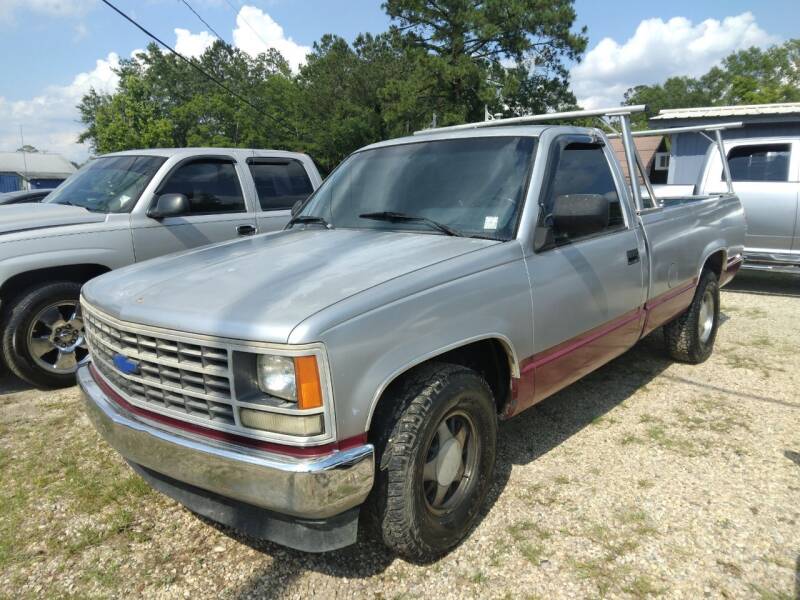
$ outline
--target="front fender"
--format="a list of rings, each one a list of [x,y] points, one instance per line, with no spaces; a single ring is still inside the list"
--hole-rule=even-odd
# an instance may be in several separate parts
[[[91,243],[104,240],[91,239],[97,235],[92,233],[89,238],[80,240],[80,247],[66,247],[61,246],[45,248],[49,240],[26,240],[4,244],[0,251],[0,287],[4,286],[7,281],[17,275],[36,270],[82,264],[99,265],[112,270],[134,262],[129,236],[127,245],[121,244],[116,240],[106,245]]]
[[[475,341],[492,338],[499,340],[509,353],[512,373],[518,376],[519,360],[531,354],[533,346],[531,293],[524,262],[521,258],[458,278],[386,304],[340,323],[323,333],[322,340],[327,349],[332,371],[338,435],[343,438],[361,434],[368,430],[372,416],[383,392],[394,379],[414,366],[450,350]]]

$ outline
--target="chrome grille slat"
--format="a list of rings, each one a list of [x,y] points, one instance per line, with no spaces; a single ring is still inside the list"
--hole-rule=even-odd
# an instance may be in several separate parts
[[[131,358],[146,360],[166,366],[226,377],[228,373],[227,360],[225,366],[203,366],[193,361],[181,361],[169,359],[165,359],[156,353],[141,351],[129,346],[127,347],[118,343],[108,337],[91,330],[90,335],[112,351],[121,353]],[[91,318],[88,318],[89,328],[91,328]]]
[[[118,322],[113,325],[92,311],[85,311],[84,316],[86,335],[96,368],[129,400],[135,404],[157,407],[166,413],[187,414],[197,419],[225,425],[235,425],[230,366],[228,351],[220,348],[138,333],[132,329],[128,331]],[[139,363],[138,374],[123,374],[114,365],[114,356],[118,353]]]

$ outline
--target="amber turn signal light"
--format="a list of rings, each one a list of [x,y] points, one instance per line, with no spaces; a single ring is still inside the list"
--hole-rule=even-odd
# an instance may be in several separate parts
[[[321,407],[323,403],[319,372],[316,357],[312,356],[299,356],[294,358],[295,373],[297,388],[297,403],[299,409],[309,409]]]

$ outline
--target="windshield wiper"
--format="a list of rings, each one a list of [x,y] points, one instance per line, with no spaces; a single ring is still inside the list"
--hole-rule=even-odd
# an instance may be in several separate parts
[[[289,219],[291,220],[287,223],[287,227],[297,223],[302,224],[320,224],[324,226],[329,229],[335,228],[330,224],[323,218],[319,216],[307,215],[299,215]]]
[[[449,236],[454,236],[463,237],[463,234],[446,225],[425,217],[411,215],[404,213],[389,211],[383,211],[381,212],[376,212],[360,214],[360,218],[393,222],[420,222],[428,225],[436,229]]]

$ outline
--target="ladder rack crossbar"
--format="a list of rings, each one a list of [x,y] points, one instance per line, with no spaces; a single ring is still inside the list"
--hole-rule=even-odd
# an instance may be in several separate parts
[[[635,105],[631,106],[621,106],[606,108],[570,111],[557,113],[548,113],[490,120],[436,128],[425,129],[414,132],[415,135],[480,128],[534,123],[590,117],[614,117],[627,116],[645,111],[645,105]]]

